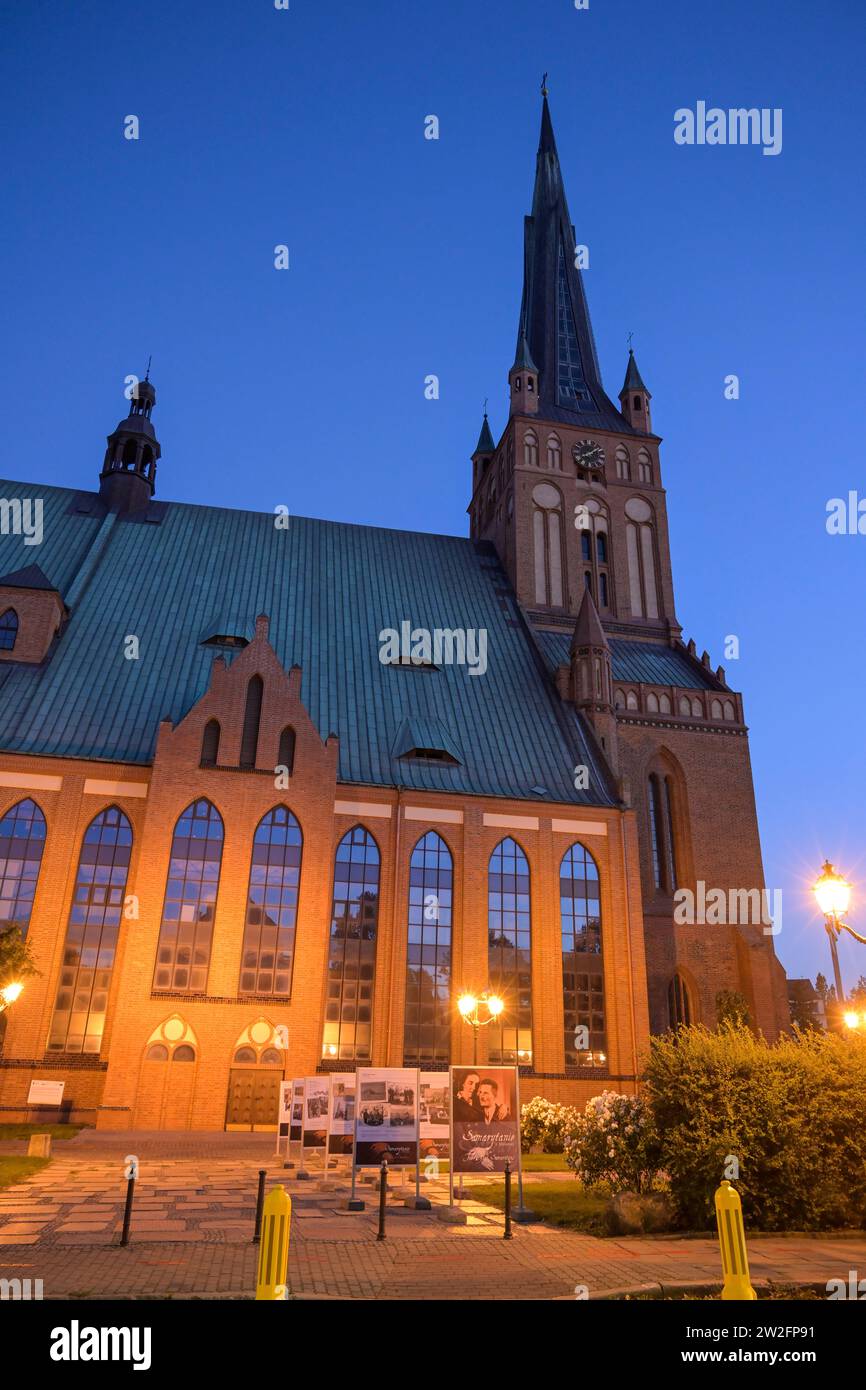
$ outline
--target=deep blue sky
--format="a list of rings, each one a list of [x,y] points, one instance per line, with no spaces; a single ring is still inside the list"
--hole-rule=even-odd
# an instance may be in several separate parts
[[[830,972],[826,942],[805,888],[828,854],[860,884],[852,919],[866,926],[863,705],[865,537],[828,537],[824,526],[826,500],[866,486],[861,454],[864,405],[864,95],[866,12],[861,0],[593,0],[583,13],[569,0],[293,0],[285,13],[268,0],[209,0],[20,4],[4,4],[0,96],[4,131],[4,469],[8,476],[93,487],[108,434],[125,410],[122,379],[154,355],[161,496],[376,524],[465,534],[470,462],[486,395],[497,435],[503,426],[520,288],[523,216],[529,211],[539,116],[539,80],[545,68],[572,216],[592,258],[586,284],[607,389],[617,395],[631,330],[664,448],[679,619],[718,662],[726,633],[740,636],[741,660],[727,663],[730,682],[745,692],[768,884],[786,893],[779,953],[790,974]],[[775,159],[752,147],[677,147],[672,113],[701,99],[720,106],[783,107],[784,147]],[[849,984],[866,968],[866,948],[850,945],[842,957]],[[123,118],[134,113],[142,124],[138,143],[123,139]],[[291,270],[273,270],[273,246],[290,245]],[[440,401],[423,399],[425,374],[441,376]],[[725,374],[740,375],[741,400],[723,399]],[[439,142],[423,139],[424,116],[441,119]]]

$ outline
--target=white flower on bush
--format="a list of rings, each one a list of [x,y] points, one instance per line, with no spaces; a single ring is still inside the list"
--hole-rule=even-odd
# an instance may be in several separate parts
[[[568,1165],[587,1186],[606,1181],[614,1191],[632,1190],[639,1193],[650,1189],[659,1171],[660,1149],[648,1105],[641,1097],[621,1095],[613,1091],[605,1091],[587,1102],[583,1114],[576,1114],[569,1128],[564,1149]]]
[[[579,1116],[575,1108],[549,1101],[542,1097],[535,1097],[521,1107],[521,1140],[524,1151],[539,1146],[546,1152],[562,1152],[567,1138]]]

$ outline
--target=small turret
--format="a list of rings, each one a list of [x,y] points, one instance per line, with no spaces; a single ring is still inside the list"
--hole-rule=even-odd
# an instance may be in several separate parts
[[[154,492],[156,467],[161,451],[150,416],[156,400],[155,388],[147,376],[135,385],[131,396],[129,414],[108,438],[105,457],[100,477],[100,497],[110,511],[135,512],[147,507]]]
[[[510,388],[511,414],[524,414],[535,415],[538,411],[538,370],[532,358],[525,332],[521,331],[518,341],[515,361],[510,370],[508,379]]]
[[[569,695],[576,708],[586,717],[593,727],[612,772],[618,773],[618,746],[616,718],[613,705],[613,679],[610,647],[589,588],[584,591],[569,651]]]
[[[646,387],[641,377],[633,351],[630,346],[626,376],[619,397],[623,416],[635,430],[648,434],[652,432],[650,408],[651,394]]]

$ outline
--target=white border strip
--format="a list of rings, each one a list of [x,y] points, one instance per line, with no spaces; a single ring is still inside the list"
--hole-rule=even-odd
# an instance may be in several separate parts
[[[22,789],[59,791],[62,786],[62,777],[18,772],[0,772],[0,786]]]
[[[559,819],[553,819],[551,823],[552,831],[571,834],[606,837],[608,833],[607,823],[574,821]]]
[[[139,782],[86,779],[84,785],[84,793],[89,794],[127,797],[132,798],[146,798],[149,790],[148,784]]]
[[[539,821],[538,817],[517,816],[491,813],[484,813],[483,818],[484,826],[503,828],[510,828],[528,830],[539,830]]]
[[[334,801],[334,814],[353,816],[361,816],[390,819],[392,815],[392,807],[383,803],[374,803]]]
[[[426,821],[453,824],[463,824],[464,816],[462,811],[443,808],[436,808],[408,806],[404,808],[403,814],[405,819],[415,821]]]

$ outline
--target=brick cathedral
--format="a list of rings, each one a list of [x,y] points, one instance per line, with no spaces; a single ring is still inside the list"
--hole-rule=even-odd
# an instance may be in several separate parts
[[[676,888],[762,889],[763,873],[742,698],[681,633],[676,617],[658,436],[652,430],[650,395],[631,351],[617,407],[603,389],[546,96],[531,213],[525,221],[524,280],[507,423],[497,444],[486,417],[473,457],[469,539],[175,503],[156,496],[155,387],[145,379],[109,440],[96,490],[3,482],[0,548],[0,929],[16,924],[28,937],[39,971],[0,1019],[0,1118],[24,1119],[32,1079],[64,1081],[63,1114],[108,1129],[273,1127],[279,1079],[368,1064],[437,1067],[472,1061],[472,1035],[455,1008],[460,992],[496,989],[507,1007],[480,1035],[480,1060],[519,1064],[522,1093],[581,1103],[604,1088],[634,1091],[649,1034],[692,1021],[715,1025],[720,991],[743,994],[754,1025],[773,1038],[788,1022],[784,973],[761,926],[676,925]],[[484,663],[463,656],[484,638]],[[390,654],[383,632],[407,635]]]

